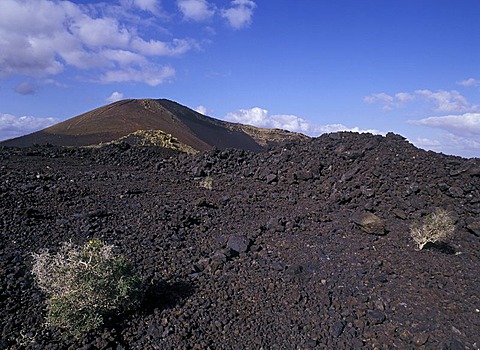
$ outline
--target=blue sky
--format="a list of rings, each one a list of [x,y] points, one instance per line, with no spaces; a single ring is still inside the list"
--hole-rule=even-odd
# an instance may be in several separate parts
[[[32,132],[119,99],[130,98],[168,98],[216,118],[266,127],[279,127],[316,136],[324,132],[346,130],[385,133],[391,131],[401,134],[419,147],[467,157],[480,156],[480,0],[334,0],[299,0],[295,1],[263,0],[115,0],[108,1],[0,0],[0,140]]]

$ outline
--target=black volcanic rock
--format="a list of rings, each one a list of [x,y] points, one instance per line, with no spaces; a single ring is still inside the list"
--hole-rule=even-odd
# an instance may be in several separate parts
[[[231,235],[228,239],[227,243],[227,247],[234,251],[238,253],[243,253],[247,252],[248,249],[251,242],[250,241],[246,236],[238,235]]]
[[[350,133],[334,133],[300,143],[292,142],[268,148],[259,153],[235,149],[217,150],[189,155],[154,147],[132,147],[125,149],[112,145],[96,149],[43,147],[19,149],[5,147],[0,149],[0,288],[0,347],[7,349],[299,349],[408,349],[475,348],[478,344],[480,285],[478,280],[480,243],[476,232],[479,214],[480,178],[473,170],[478,159],[470,160],[419,150],[397,135],[379,136]],[[147,292],[141,308],[123,317],[107,320],[103,328],[77,339],[62,339],[62,331],[43,325],[45,295],[35,286],[31,272],[32,253],[48,247],[54,251],[65,241],[80,243],[95,237],[116,245],[137,267],[146,280]],[[410,225],[436,209],[445,208],[457,219],[454,237],[443,245],[418,250],[409,233]],[[369,212],[382,220],[389,234],[381,236],[365,234],[353,220],[356,214]],[[200,184],[207,176],[213,181],[210,189]],[[278,176],[274,182],[265,181],[269,173]],[[460,188],[453,197],[449,188]]]

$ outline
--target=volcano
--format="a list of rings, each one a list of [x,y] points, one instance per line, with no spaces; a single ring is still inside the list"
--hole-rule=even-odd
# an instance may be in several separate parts
[[[234,123],[230,123],[206,116],[173,101],[165,99],[130,99],[116,102],[90,111],[34,133],[2,142],[0,144],[4,146],[27,147],[36,144],[41,145],[48,144],[60,146],[93,146],[117,141],[121,139],[138,142],[139,136],[143,143],[148,142],[144,139],[153,132],[157,136],[160,131],[163,141],[166,137],[197,151],[203,151],[215,148],[220,149],[234,148],[257,152],[262,150],[265,145],[270,142],[297,139],[309,139],[304,135],[277,129],[266,129]]]

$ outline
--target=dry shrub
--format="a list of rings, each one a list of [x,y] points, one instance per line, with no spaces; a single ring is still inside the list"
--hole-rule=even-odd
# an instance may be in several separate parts
[[[214,181],[212,177],[208,176],[206,177],[200,181],[199,186],[206,189],[211,190],[213,189]]]
[[[123,256],[115,254],[112,245],[108,245],[99,240],[91,240],[83,246],[75,246],[70,242],[64,243],[56,254],[50,254],[47,249],[37,254],[33,254],[34,262],[32,271],[35,277],[37,284],[49,297],[47,301],[47,324],[62,328],[72,335],[77,337],[102,325],[106,315],[118,315],[138,305],[142,295],[142,280],[133,267]]]
[[[420,250],[428,243],[444,242],[453,235],[455,228],[454,221],[446,210],[442,209],[437,209],[436,211],[426,216],[421,226],[417,223],[413,224],[410,232],[412,238],[418,246]]]

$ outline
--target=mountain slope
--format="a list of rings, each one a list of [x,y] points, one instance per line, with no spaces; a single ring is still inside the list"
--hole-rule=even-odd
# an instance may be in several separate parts
[[[159,130],[174,137],[180,142],[200,151],[211,149],[215,147],[220,149],[235,148],[259,152],[268,141],[279,141],[287,139],[309,139],[303,135],[282,130],[270,130],[230,123],[205,116],[175,102],[164,99],[155,100],[151,99],[131,99],[116,102],[85,113],[37,132],[21,137],[5,141],[0,144],[6,146],[26,147],[35,144],[50,144],[62,146],[88,146],[111,142],[127,136],[141,130]]]

